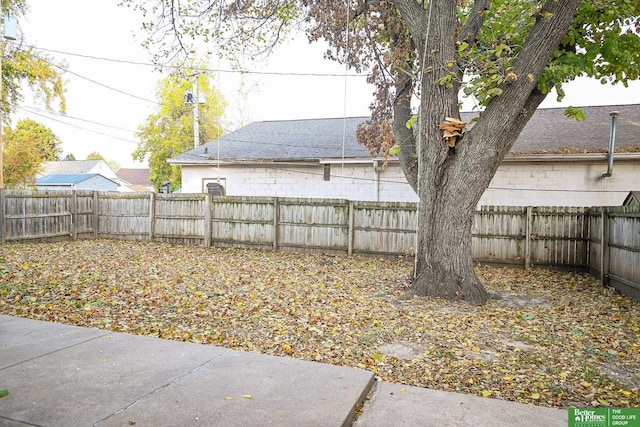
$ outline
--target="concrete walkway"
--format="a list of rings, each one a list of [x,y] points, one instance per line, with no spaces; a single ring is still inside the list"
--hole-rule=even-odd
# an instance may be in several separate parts
[[[359,426],[567,426],[567,411],[394,384],[377,382],[370,371],[232,350],[212,346],[157,339],[0,315],[0,389],[8,389],[10,395],[0,399],[0,426],[219,426]]]

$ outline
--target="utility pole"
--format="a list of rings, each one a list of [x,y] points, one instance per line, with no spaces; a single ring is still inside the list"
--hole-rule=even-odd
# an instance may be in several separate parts
[[[16,29],[17,21],[15,17],[6,14],[3,19],[3,38],[0,38],[0,189],[4,189],[4,170],[3,147],[3,140],[2,136],[3,124],[3,120],[4,100],[2,96],[3,89],[2,82],[2,61],[4,54],[4,39],[11,40],[16,40]]]
[[[198,81],[197,83],[198,74],[196,73],[191,76],[193,79],[193,87],[192,91],[186,92],[184,96],[184,104],[193,107],[194,135],[194,148],[197,148],[199,145],[199,103],[201,102],[200,97],[198,90]]]
[[[193,77],[193,91],[194,103],[193,107],[194,131],[194,148],[197,148],[199,144],[199,97],[197,79],[198,75],[196,73]]]

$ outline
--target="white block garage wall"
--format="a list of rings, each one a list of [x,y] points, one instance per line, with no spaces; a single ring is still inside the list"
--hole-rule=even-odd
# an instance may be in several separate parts
[[[618,154],[614,159],[613,173],[609,178],[601,175],[607,171],[607,161],[605,155],[588,155],[577,158],[569,156],[549,156],[549,161],[540,161],[539,158],[528,161],[506,159],[500,167],[480,201],[480,205],[543,206],[620,206],[629,192],[640,190],[640,156],[634,155]]]
[[[398,166],[394,172],[382,171],[379,175],[380,183],[376,186],[377,177],[372,163],[350,165],[330,164],[330,181],[324,181],[324,165],[305,167],[284,167],[279,169],[266,167],[233,167],[193,166],[183,167],[182,178],[182,191],[186,193],[199,193],[205,191],[204,182],[213,182],[220,177],[228,196],[266,196],[320,198],[342,198],[352,200],[367,200],[396,201],[416,201],[415,195],[406,182]]]
[[[478,205],[539,206],[614,206],[622,204],[630,191],[640,191],[640,154],[618,154],[615,159],[612,177],[603,178],[601,174],[607,170],[606,155],[554,155],[507,158],[499,168],[488,189]],[[418,198],[405,180],[399,165],[391,163],[379,172],[379,180],[376,187],[376,173],[371,163],[344,166],[344,175],[349,178],[338,178],[343,172],[340,164],[331,164],[331,180],[324,181],[324,166],[303,167],[288,167],[282,170],[263,167],[233,167],[193,166],[183,167],[183,192],[204,192],[203,178],[209,179],[222,178],[228,195],[239,196],[264,196],[326,198],[343,198],[352,200],[416,202]]]

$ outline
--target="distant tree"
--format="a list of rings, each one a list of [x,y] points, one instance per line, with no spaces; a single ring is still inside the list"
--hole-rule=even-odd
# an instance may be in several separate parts
[[[45,54],[21,43],[23,36],[17,33],[18,40],[14,42],[8,42],[3,39],[2,76],[2,111],[6,114],[2,117],[8,117],[24,98],[22,90],[28,86],[38,99],[42,100],[47,108],[51,108],[54,101],[59,101],[58,109],[61,113],[66,111],[66,104],[64,84],[61,74],[64,70],[65,63],[58,63]],[[8,0],[2,2],[2,15],[10,14],[18,18],[24,17],[27,10],[27,2],[23,0]]]
[[[75,155],[72,153],[68,153],[60,160],[65,161],[75,161],[76,159]]]
[[[142,161],[147,160],[151,171],[150,180],[158,188],[169,181],[172,191],[181,187],[181,167],[170,166],[166,160],[194,148],[194,126],[193,105],[185,105],[185,93],[191,91],[193,86],[192,79],[179,74],[172,74],[160,81],[158,85],[157,96],[160,106],[157,112],[151,114],[139,128],[140,143],[132,155],[135,160]],[[199,140],[198,145],[208,142],[217,138],[222,132],[221,119],[223,115],[225,104],[220,93],[209,83],[209,74],[203,73],[198,75],[197,82],[199,98],[207,101],[198,105]]]
[[[30,119],[23,119],[17,123],[15,130],[10,127],[4,129],[4,179],[6,188],[14,188],[32,185],[43,162],[58,160],[62,151],[60,147],[61,141],[50,129]]]
[[[95,151],[87,155],[86,160],[102,160],[104,161],[105,159],[99,152]]]
[[[104,158],[99,152],[95,151],[87,155],[86,161],[87,160],[101,160],[105,162],[114,172],[118,170],[120,167],[119,163],[117,161]]]
[[[51,109],[55,100],[58,102],[57,109],[64,114],[66,106],[64,83],[61,76],[61,70],[64,71],[64,64],[58,64],[51,58],[22,43],[22,34],[17,34],[17,41],[8,43],[4,38],[0,38],[2,46],[2,65],[0,78],[2,82],[2,91],[0,95],[0,106],[2,114],[0,125],[9,124],[9,118],[16,108],[24,98],[23,90],[28,87],[34,94],[36,99],[42,100],[47,109]],[[11,15],[21,19],[27,10],[27,0],[7,0],[2,2],[2,16]],[[2,157],[4,141],[0,139],[0,168],[8,173],[5,166],[10,164]],[[31,168],[28,164],[22,165],[14,164],[11,174],[21,170],[25,173]],[[13,153],[30,147],[12,147]],[[1,173],[0,186],[4,185],[4,173]],[[18,161],[20,156],[10,159],[10,161]]]

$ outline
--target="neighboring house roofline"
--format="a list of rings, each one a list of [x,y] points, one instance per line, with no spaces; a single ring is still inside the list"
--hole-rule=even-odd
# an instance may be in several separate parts
[[[509,153],[504,157],[503,162],[555,162],[578,161],[591,161],[595,162],[606,161],[608,160],[608,153],[571,154],[525,154]],[[636,161],[640,160],[640,153],[615,153],[614,161]]]
[[[36,185],[41,187],[48,186],[73,186],[97,176],[100,176],[105,179],[112,182],[117,185],[121,185],[119,183],[103,175],[96,173],[92,173],[90,174],[56,174],[46,175],[36,180]],[[52,179],[59,179],[59,181],[48,181],[47,178]],[[62,177],[67,177],[67,179],[62,179]]]
[[[386,159],[380,158],[319,159],[304,162],[300,161],[260,160],[262,161],[250,160],[219,161],[215,160],[189,161],[181,161],[175,160],[169,163],[173,165],[190,166],[218,166],[223,167],[232,166],[236,167],[241,166],[310,166],[328,164],[373,164],[382,162],[395,163],[399,162],[398,158],[394,156],[390,156]],[[588,161],[599,162],[608,160],[608,153],[552,154],[543,153],[541,154],[527,154],[509,153],[504,157],[503,162],[507,163],[528,162],[555,162],[578,161]],[[615,153],[614,161],[640,161],[640,153]]]
[[[168,160],[169,164],[176,165],[222,164],[225,160],[229,164],[240,162],[244,164],[283,161],[295,162],[316,161],[347,163],[347,159],[373,159],[367,148],[356,141],[357,127],[368,121],[369,117],[343,117],[345,118],[281,120],[254,122],[222,136],[218,139],[190,150]],[[533,155],[564,155],[573,152],[578,154],[604,152],[608,150],[611,119],[609,112],[618,110],[616,148],[640,146],[640,103],[626,105],[588,106],[579,107],[587,119],[580,122],[564,115],[566,108],[562,107],[537,110],[524,128],[511,150],[512,154]],[[469,122],[468,129],[473,127],[473,118],[482,113],[475,112],[461,112],[462,120]],[[637,150],[627,148],[627,152]]]

